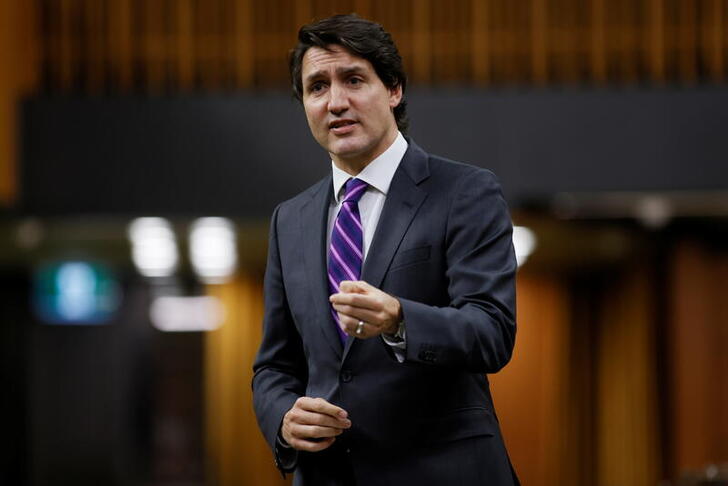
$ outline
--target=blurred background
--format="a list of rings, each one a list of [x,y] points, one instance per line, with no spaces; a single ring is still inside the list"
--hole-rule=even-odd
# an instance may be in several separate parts
[[[300,191],[327,173],[328,158],[310,137],[303,112],[289,94],[286,58],[300,25],[331,14],[355,12],[382,23],[399,45],[409,76],[410,135],[426,150],[492,169],[501,180],[517,228],[519,337],[512,363],[492,379],[496,405],[512,459],[524,485],[625,486],[728,484],[728,5],[725,0],[266,0],[0,0],[0,357],[2,361],[0,485],[285,485],[257,428],[251,406],[251,365],[260,337],[268,218],[275,204]]]

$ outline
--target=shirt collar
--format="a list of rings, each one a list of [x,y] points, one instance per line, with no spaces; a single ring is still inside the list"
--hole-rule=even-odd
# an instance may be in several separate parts
[[[408,147],[408,143],[399,131],[393,143],[380,155],[369,163],[356,177],[382,193],[386,196],[394,175]],[[332,166],[333,186],[336,203],[340,202],[341,190],[344,185],[352,176],[337,167],[332,160]]]

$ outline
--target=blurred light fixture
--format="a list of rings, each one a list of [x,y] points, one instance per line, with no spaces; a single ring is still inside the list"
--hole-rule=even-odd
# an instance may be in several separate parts
[[[535,234],[531,229],[521,226],[513,226],[513,243],[518,267],[522,266],[536,247],[537,241]]]
[[[557,216],[564,219],[618,219],[635,218],[647,227],[653,229],[658,229],[667,225],[674,219],[683,218],[725,218],[728,214],[728,190],[672,190],[670,191],[605,191],[562,193],[556,194],[552,200],[552,207]]]
[[[28,250],[34,249],[38,247],[44,238],[44,227],[40,220],[33,218],[26,218],[16,227],[16,244],[21,248]]]
[[[233,223],[226,218],[214,217],[205,217],[195,220],[191,226],[189,234],[190,244],[190,258],[194,271],[204,283],[218,284],[226,282],[235,272],[237,265],[236,233]]]
[[[166,277],[172,275],[176,270],[179,258],[176,240],[170,223],[166,219],[157,217],[143,217],[133,220],[129,226],[128,233],[132,246],[132,259],[140,274],[147,277]]]
[[[649,195],[642,198],[636,203],[635,212],[636,217],[647,227],[653,229],[658,229],[666,226],[672,217],[673,213],[672,207],[670,202],[666,197],[662,197],[658,195]]]
[[[153,300],[150,310],[150,318],[154,327],[162,331],[167,332],[210,331],[217,329],[222,324],[224,317],[224,307],[217,297],[207,296],[161,296]]]
[[[44,264],[36,270],[34,277],[34,311],[43,322],[54,324],[101,324],[109,321],[119,307],[121,296],[118,284],[109,269],[104,264],[82,261],[63,261]]]

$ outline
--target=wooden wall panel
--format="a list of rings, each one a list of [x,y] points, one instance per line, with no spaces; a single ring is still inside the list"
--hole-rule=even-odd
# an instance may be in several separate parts
[[[0,0],[0,206],[10,207],[18,195],[17,178],[17,139],[18,139],[16,114],[18,100],[24,95],[36,89],[36,76],[38,63],[36,42],[38,38],[37,25],[38,17],[34,2],[18,2],[14,0]]]
[[[261,339],[263,307],[262,277],[254,272],[241,275],[238,279],[228,284],[209,287],[208,293],[219,298],[224,304],[226,311],[225,323],[218,330],[207,333],[205,343],[205,424],[207,459],[207,483],[219,486],[252,486],[265,485],[272,486],[290,484],[290,478],[284,481],[273,463],[273,457],[259,430],[252,406],[252,364]]]
[[[561,279],[553,274],[545,275],[519,274],[518,291],[518,331],[516,349],[513,360],[503,371],[492,377],[494,396],[510,453],[524,484],[535,485],[633,485],[656,484],[661,477],[663,454],[659,421],[662,405],[658,399],[656,293],[649,263],[634,266],[626,261],[622,267],[606,274]]]
[[[300,25],[332,14],[357,12],[383,24],[397,40],[414,84],[532,85],[555,84],[679,84],[700,82],[725,83],[728,18],[725,0],[532,0],[524,2],[505,0],[454,0],[447,2],[428,0],[272,0],[266,3],[249,0],[172,1],[108,0],[37,0],[44,53],[40,68],[46,81],[44,88],[51,92],[140,91],[227,91],[231,89],[281,87],[288,84],[286,57]]]
[[[606,287],[601,297],[601,309],[596,354],[597,358],[595,411],[596,421],[596,485],[609,485],[638,486],[658,483],[661,457],[658,439],[656,346],[654,337],[655,333],[654,295],[648,266],[642,265],[632,269],[627,269]]]
[[[605,23],[606,13],[606,4],[607,0],[592,0],[588,28],[590,33],[589,70],[589,76],[595,85],[603,85],[607,80],[606,41],[607,36]]]
[[[712,0],[703,3],[700,12],[700,23],[699,28],[701,35],[701,59],[708,69],[710,79],[719,82],[724,79],[726,59],[725,50],[726,25],[725,18],[727,5],[725,1],[721,0]]]
[[[518,275],[518,327],[516,345],[512,361],[500,372],[490,377],[495,404],[511,459],[523,484],[533,486],[567,485],[578,484],[567,481],[569,467],[574,463],[574,457],[567,457],[568,441],[566,435],[569,418],[565,400],[568,396],[570,385],[567,380],[569,326],[568,295],[565,285],[551,277],[523,274]]]
[[[248,88],[253,85],[254,77],[254,42],[252,18],[252,10],[253,0],[239,0],[234,3],[234,33],[233,50],[236,86],[243,88]]]
[[[12,80],[6,75],[0,75],[0,200],[3,205],[8,206],[15,193],[15,148],[12,142],[14,130],[13,114],[14,92]],[[14,21],[12,10],[12,0],[0,0],[0,72],[8,73],[12,67],[10,63],[12,47],[14,41],[10,24]]]
[[[654,80],[655,84],[659,84],[663,82],[665,77],[665,43],[664,8],[662,0],[650,0],[646,5],[645,15],[648,20],[649,26],[645,31],[646,36],[645,41],[648,51],[646,55],[650,77]]]
[[[109,81],[113,90],[128,92],[133,88],[134,61],[132,47],[132,12],[131,8],[132,0],[118,0],[109,3],[107,11],[109,15],[108,40],[108,70]],[[43,46],[46,46],[44,66],[52,70],[55,63],[50,51],[52,47],[52,42],[45,41]],[[184,67],[186,63],[185,56],[180,56],[180,71],[177,75],[183,84],[185,79]],[[52,73],[45,76],[52,86]],[[184,42],[184,32],[180,32],[179,42]],[[180,11],[184,9],[181,6]]]
[[[685,241],[677,245],[671,267],[669,306],[669,363],[671,415],[668,420],[672,426],[671,459],[676,475],[688,470],[698,470],[709,464],[725,462],[728,458],[728,310],[725,283],[728,279],[728,250],[693,241]]]

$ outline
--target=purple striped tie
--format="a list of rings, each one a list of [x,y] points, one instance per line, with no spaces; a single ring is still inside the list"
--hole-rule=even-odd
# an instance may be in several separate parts
[[[366,192],[367,184],[360,180],[353,178],[346,181],[344,199],[335,221],[331,234],[328,265],[328,277],[330,294],[339,293],[339,283],[344,280],[359,280],[360,276],[363,257],[363,237],[361,220],[358,206],[358,202],[362,195]],[[340,327],[337,312],[331,307],[332,314],[343,343],[347,336]]]

